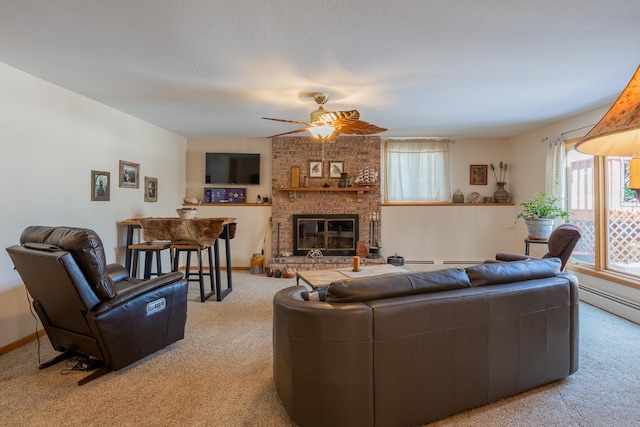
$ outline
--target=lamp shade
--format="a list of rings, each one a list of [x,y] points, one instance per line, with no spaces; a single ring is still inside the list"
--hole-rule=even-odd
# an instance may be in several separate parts
[[[327,124],[320,125],[310,126],[307,130],[314,138],[325,141],[329,141],[334,140],[333,136],[335,129],[334,127]]]
[[[631,156],[636,157],[640,156],[640,68],[639,66],[634,75],[624,90],[609,110],[595,126],[574,146],[576,150],[583,153],[604,156]]]

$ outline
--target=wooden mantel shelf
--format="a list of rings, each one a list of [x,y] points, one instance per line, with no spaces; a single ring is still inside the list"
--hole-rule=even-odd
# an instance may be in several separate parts
[[[277,191],[289,192],[289,202],[295,202],[297,192],[321,192],[344,193],[348,192],[352,193],[356,193],[356,202],[361,204],[364,200],[364,194],[367,192],[371,192],[377,190],[377,186],[370,187],[372,186],[362,187],[357,186],[353,187],[277,187],[273,189]]]

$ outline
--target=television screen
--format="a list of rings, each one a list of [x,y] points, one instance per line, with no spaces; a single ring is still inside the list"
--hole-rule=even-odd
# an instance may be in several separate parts
[[[205,183],[210,184],[252,184],[256,185],[260,183],[260,154],[252,153],[206,153],[205,178]]]

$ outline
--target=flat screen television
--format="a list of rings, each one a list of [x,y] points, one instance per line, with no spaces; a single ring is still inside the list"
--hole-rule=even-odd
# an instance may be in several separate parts
[[[205,166],[205,183],[210,184],[231,184],[254,185],[260,184],[260,153],[206,153]]]

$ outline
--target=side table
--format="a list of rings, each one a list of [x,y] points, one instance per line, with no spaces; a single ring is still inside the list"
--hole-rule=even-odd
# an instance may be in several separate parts
[[[534,239],[526,238],[524,239],[525,245],[525,255],[529,255],[530,253],[530,244],[548,244],[549,240],[547,239]]]

